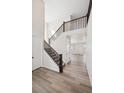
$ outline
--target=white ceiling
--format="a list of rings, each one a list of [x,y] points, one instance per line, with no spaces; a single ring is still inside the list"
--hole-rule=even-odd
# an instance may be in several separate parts
[[[77,14],[84,15],[87,13],[89,2],[89,0],[44,0],[45,4],[45,18],[46,22],[51,22],[55,20],[64,16],[68,16]]]

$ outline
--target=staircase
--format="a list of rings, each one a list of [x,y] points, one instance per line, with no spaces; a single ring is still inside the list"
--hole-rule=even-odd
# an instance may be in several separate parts
[[[58,29],[51,37],[50,39],[49,37],[49,45],[45,40],[44,43],[44,49],[47,53],[49,55],[59,68],[59,72],[62,73],[63,72],[63,68],[65,65],[62,59],[62,54],[58,54],[51,46],[50,44],[56,40],[63,32],[73,31],[79,29],[86,28],[89,18],[90,13],[92,6],[92,0],[90,0],[89,4],[88,13],[84,16],[78,18],[65,22],[63,22],[63,23]],[[87,32],[85,30],[85,36],[87,36]]]
[[[62,54],[58,54],[45,40],[44,42],[44,49],[53,60],[57,65],[59,68],[59,72],[62,73],[63,72],[63,68],[65,65],[62,59]]]
[[[52,48],[50,44],[53,42],[55,42],[55,41],[61,34],[65,32],[72,31],[74,32],[74,30],[85,28],[86,28],[87,22],[87,16],[82,16],[84,17],[77,18],[67,22],[63,22],[63,23],[58,29],[52,36],[49,40],[49,42],[48,44],[45,40],[44,43],[44,49],[52,60],[55,62],[53,63],[57,63],[56,64],[59,68],[59,72],[62,73],[63,72],[63,68],[65,65],[66,64],[62,61],[64,60],[67,64],[67,60],[65,60],[65,53],[63,53],[61,54],[57,53],[55,49],[54,48],[56,47],[53,46]],[[62,49],[61,47],[62,51],[64,51],[63,48]],[[62,54],[63,54],[63,59],[62,58]]]

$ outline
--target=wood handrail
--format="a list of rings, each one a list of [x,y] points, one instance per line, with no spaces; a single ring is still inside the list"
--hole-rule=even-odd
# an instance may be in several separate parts
[[[87,22],[88,22],[91,11],[92,7],[92,0],[90,0],[88,9],[87,16]]]
[[[59,30],[63,25],[63,23],[57,30],[50,38],[51,39]]]

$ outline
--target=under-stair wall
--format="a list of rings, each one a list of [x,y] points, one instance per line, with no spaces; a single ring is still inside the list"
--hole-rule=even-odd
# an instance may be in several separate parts
[[[43,67],[44,67],[54,71],[59,72],[59,68],[52,58],[50,57],[48,53],[44,50],[44,55],[43,60],[44,58]]]

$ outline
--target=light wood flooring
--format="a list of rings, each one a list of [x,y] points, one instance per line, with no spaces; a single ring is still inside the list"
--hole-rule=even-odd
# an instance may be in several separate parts
[[[89,79],[87,72],[83,64],[84,63],[78,62],[71,62],[71,63],[66,65],[64,68],[64,72],[62,74],[49,70],[45,68],[40,68],[32,72],[32,93],[92,93],[92,89]]]

